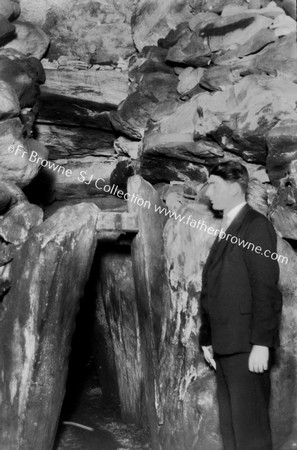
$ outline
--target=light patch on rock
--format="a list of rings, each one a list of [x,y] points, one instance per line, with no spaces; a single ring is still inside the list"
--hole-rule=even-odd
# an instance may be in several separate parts
[[[49,45],[50,40],[46,33],[42,29],[35,25],[29,22],[16,21],[14,24],[16,28],[15,37],[2,47],[7,48],[11,48],[16,50],[22,53],[27,56],[33,56],[40,60],[45,53]]]
[[[10,401],[12,405],[18,390],[21,373],[23,354],[21,342],[21,329],[20,324],[17,318],[14,323],[14,331],[13,338],[11,343],[12,353],[14,355],[13,368],[10,379]],[[4,375],[2,379],[4,383]]]

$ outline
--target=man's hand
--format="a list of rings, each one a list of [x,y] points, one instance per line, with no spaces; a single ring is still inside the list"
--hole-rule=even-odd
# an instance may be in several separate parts
[[[268,369],[269,352],[269,348],[265,346],[255,345],[253,345],[249,358],[249,369],[251,372],[258,373],[262,373]]]
[[[212,346],[202,346],[202,348],[204,355],[205,360],[215,369],[216,369],[216,363],[214,359],[214,355]]]

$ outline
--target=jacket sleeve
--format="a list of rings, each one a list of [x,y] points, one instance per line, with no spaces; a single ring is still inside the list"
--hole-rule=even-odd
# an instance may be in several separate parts
[[[201,323],[199,331],[199,342],[200,346],[207,346],[211,345],[211,330],[208,316],[203,304],[206,300],[206,295],[205,288],[202,287],[200,298],[200,317]]]
[[[249,223],[246,235],[246,240],[254,245],[244,249],[244,254],[249,276],[252,294],[252,322],[250,340],[252,344],[274,347],[278,342],[278,333],[282,304],[282,297],[277,285],[279,277],[279,266],[277,260],[272,259],[271,256],[275,257],[277,249],[277,239],[275,231],[271,223],[264,217],[259,216]]]

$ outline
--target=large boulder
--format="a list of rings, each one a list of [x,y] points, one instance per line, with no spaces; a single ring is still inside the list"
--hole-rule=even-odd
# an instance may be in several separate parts
[[[177,2],[173,0],[165,0],[161,2],[157,0],[142,0],[138,2],[132,20],[132,29],[134,42],[137,49],[140,50],[146,45],[155,45],[160,38],[165,38],[169,31],[175,28],[182,23],[190,20],[202,11],[218,13],[222,11],[224,6],[229,3],[246,4],[245,0],[209,0],[206,2],[202,0],[181,0]]]
[[[128,58],[135,50],[133,43],[130,23],[132,11],[134,6],[132,2],[126,0],[122,2],[90,1],[85,0],[78,2],[74,0],[69,1],[63,0],[58,2],[54,0],[34,0],[29,2],[21,0],[22,19],[40,26],[50,39],[51,45],[47,56],[52,59],[58,59],[62,54],[69,59],[79,59],[86,62],[106,64],[111,63],[116,64],[120,58]]]
[[[266,136],[269,130],[279,121],[285,119],[297,120],[296,102],[297,94],[297,86],[283,77],[256,76],[252,75],[245,77],[235,85],[211,96],[202,94],[198,99],[199,110],[195,116],[195,136],[212,135],[226,149],[242,155],[247,161],[256,162],[264,162],[266,158]]]
[[[98,157],[88,156],[81,159],[77,158],[61,159],[48,161],[47,165],[42,170],[41,176],[46,180],[47,190],[49,190],[53,199],[61,200],[74,198],[103,197],[109,196],[112,188],[110,181],[111,174],[116,167],[117,160],[112,158],[109,160],[105,157]]]
[[[237,14],[218,18],[215,22],[210,23],[200,30],[200,35],[208,39],[208,44],[212,53],[221,50],[226,50],[236,45],[240,46],[244,44],[259,31],[267,29],[272,24],[273,19],[266,17],[262,15],[249,13],[250,14]]]
[[[45,145],[49,149],[51,159],[74,158],[81,158],[89,156],[102,156],[111,157],[114,155],[113,142],[115,138],[115,134],[111,132],[105,131],[99,128],[88,128],[86,133],[86,128],[82,126],[72,127],[63,125],[63,126],[53,124],[35,123],[34,128],[37,132],[37,140]],[[43,118],[45,115],[45,111],[43,111]]]
[[[3,344],[0,351],[0,358],[2,367],[1,388],[3,407],[0,412],[2,427],[0,435],[0,448],[49,449],[53,447],[59,418],[65,392],[71,341],[75,324],[75,319],[88,277],[96,244],[96,233],[97,209],[95,205],[81,204],[61,209],[32,231],[29,238],[11,263],[11,289],[2,301],[2,320],[0,324],[0,334]]]
[[[12,198],[11,194],[7,188],[5,184],[6,183],[0,182],[0,214],[1,214],[10,206],[11,202],[11,198]]]
[[[68,70],[64,68],[59,68],[59,70],[53,69],[45,69],[46,75],[46,80],[45,84],[41,86],[41,98],[43,106],[37,119],[44,123],[53,123],[57,125],[70,126],[81,126],[111,130],[111,126],[108,115],[110,110],[116,109],[121,102],[125,100],[128,94],[128,74],[126,71],[104,70]]]
[[[263,73],[273,75],[280,75],[294,82],[297,80],[297,59],[296,36],[296,32],[294,32],[277,39],[254,54],[249,55],[245,57],[240,57],[240,48],[212,56],[214,63],[218,65],[227,65],[231,67],[231,70],[239,72],[243,76],[249,73]]]
[[[22,190],[12,183],[1,181],[0,184],[0,268],[0,278],[3,282],[6,281],[10,283],[10,266],[8,263],[13,259],[16,252],[22,245],[27,240],[29,231],[35,226],[40,225],[43,219],[43,212],[39,207],[28,202]]]
[[[49,38],[43,30],[29,22],[17,21],[14,22],[15,30],[15,35],[3,48],[11,48],[16,50],[22,53],[27,56],[31,56],[35,57],[39,59],[43,56],[47,49],[49,45]]]
[[[229,4],[239,6],[243,5],[245,7],[247,3],[246,0],[209,0],[203,2],[203,6],[202,10],[208,12],[210,12],[221,13],[225,7]],[[190,5],[193,10],[194,14],[200,11],[200,0],[190,0]]]
[[[192,180],[198,183],[205,183],[207,175],[207,170],[205,166],[196,162],[193,165],[193,161],[171,158],[163,158],[158,155],[145,155],[145,157],[141,157],[140,161],[139,174],[145,179],[153,184],[161,182],[170,183],[178,182],[181,183],[187,180]]]
[[[297,201],[296,203],[297,193],[296,172],[294,175],[289,174],[281,181],[280,186],[269,208],[270,219],[281,236],[288,239],[297,240]]]
[[[9,84],[15,91],[17,95],[22,108],[33,106],[39,94],[39,84],[44,82],[44,72],[41,63],[33,57],[28,58],[21,53],[13,49],[0,49],[0,80],[2,80]]]
[[[38,172],[41,164],[41,160],[47,158],[48,154],[48,150],[40,143],[31,139],[23,139],[23,127],[19,118],[13,118],[0,122],[0,153],[1,157],[0,162],[0,171],[1,179],[3,180],[15,182],[18,186],[26,186],[35,176]]]
[[[2,15],[0,15],[0,44],[4,43],[14,34],[15,30],[15,29],[14,25],[9,22],[9,20]]]
[[[296,145],[297,145],[296,121],[287,120],[281,122],[270,130],[267,137],[268,149],[268,155],[266,163],[267,171],[272,184],[278,188],[277,192],[270,206],[270,217],[275,227],[283,237],[291,239],[297,239],[297,169],[296,161],[297,157]]]
[[[297,93],[297,85],[282,77],[271,77],[263,75],[248,75],[233,85],[227,87],[222,91],[216,91],[211,94],[207,92],[195,95],[189,101],[179,104],[172,113],[155,121],[147,131],[147,139],[145,136],[145,151],[150,152],[152,148],[156,153],[158,142],[160,143],[160,149],[166,145],[166,141],[172,142],[170,135],[175,134],[182,136],[193,135],[193,142],[208,138],[214,139],[222,148],[238,155],[248,162],[265,163],[267,155],[267,135],[271,128],[279,121],[289,119],[296,123],[297,117],[296,105]]]
[[[192,12],[188,0],[184,0],[177,2],[173,0],[166,0],[161,3],[156,0],[140,0],[132,18],[132,27],[133,37],[136,48],[140,51],[146,45],[153,45],[157,44],[159,38],[163,38],[168,34],[169,30],[175,27],[182,22],[189,20],[192,16]]]
[[[8,212],[0,218],[0,237],[6,242],[19,246],[23,244],[27,240],[29,231],[34,227],[40,225],[43,221],[43,212],[41,208],[26,201],[20,202],[10,208]]]
[[[110,119],[114,127],[126,135],[135,139],[141,139],[143,135],[148,121],[155,111],[159,104],[174,101],[178,95],[177,90],[178,78],[172,73],[168,73],[164,71],[158,71],[144,74],[136,90],[129,95],[125,101],[121,104],[116,112],[111,112]]]
[[[0,110],[0,120],[6,119],[12,117],[18,116],[20,112],[20,107],[18,98],[13,88],[9,84],[2,80],[0,80],[0,97],[1,101]]]
[[[297,158],[297,137],[296,122],[291,120],[285,120],[280,122],[270,130],[267,136],[268,152],[266,163],[267,171],[272,184],[279,186],[281,180],[285,178],[289,174],[295,176],[295,180],[297,184],[296,167],[295,162]]]
[[[266,30],[272,24],[273,19],[257,14],[236,14],[231,16],[221,17],[212,16],[209,18],[202,15],[201,20],[197,20],[195,27],[192,20],[192,28],[182,35],[174,46],[170,48],[166,59],[171,62],[197,66],[207,66],[211,60],[211,54],[217,52],[224,52],[235,47],[242,57],[243,56],[259,49],[269,42],[275,40],[274,32]],[[259,44],[255,44],[255,35],[268,31],[268,37],[258,37]]]
[[[4,16],[6,19],[13,20],[17,18],[17,17],[20,13],[20,6],[18,2],[13,0],[1,0],[0,9],[0,15]]]
[[[209,65],[211,61],[211,51],[208,45],[207,39],[205,39],[199,34],[199,30],[190,31],[190,29],[185,33],[184,33],[175,45],[169,49],[167,56],[167,61],[174,64],[186,65],[196,67]]]

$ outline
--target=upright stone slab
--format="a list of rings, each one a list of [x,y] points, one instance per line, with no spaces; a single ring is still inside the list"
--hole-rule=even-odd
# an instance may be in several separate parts
[[[163,242],[162,233],[165,220],[165,216],[155,211],[155,208],[164,206],[158,194],[152,186],[138,175],[128,178],[128,192],[130,196],[128,203],[128,212],[138,212],[138,220],[139,230],[132,243],[132,262],[139,318],[142,365],[144,374],[145,398],[152,445],[153,450],[160,449],[158,435],[158,427],[163,421],[162,411],[160,407],[160,387],[158,383],[159,373],[158,360],[158,350],[160,343],[162,331],[161,326],[161,319],[163,307],[164,272],[163,255]]]
[[[0,337],[2,344],[0,350],[0,364],[1,368],[0,385],[1,398],[0,419],[0,448],[15,450],[52,450],[64,395],[72,337],[75,323],[75,318],[88,276],[95,247],[96,234],[97,206],[90,204],[80,204],[70,207],[62,208],[30,233],[29,238],[14,259],[11,268],[12,287],[3,300],[5,310],[0,323]]]
[[[273,435],[273,447],[277,450],[291,450],[297,448],[297,338],[297,281],[296,277],[297,269],[297,258],[296,251],[284,240],[278,237],[277,250],[279,255],[280,277],[279,285],[283,296],[283,304],[282,319],[280,331],[280,346],[276,353],[276,359],[272,374],[272,392],[270,410],[271,420]]]
[[[141,359],[140,331],[133,276],[130,250],[119,246],[113,246],[109,244],[108,248],[101,252],[99,266],[97,273],[98,287],[97,291],[95,333],[98,338],[98,349],[96,353],[96,363],[100,377],[100,384],[105,398],[111,400],[117,386],[121,412],[121,416],[124,421],[142,424],[145,416],[145,406],[143,400],[143,377]]]
[[[163,298],[164,317],[162,326],[163,334],[159,356],[159,374],[160,400],[164,418],[163,424],[160,428],[160,443],[162,450],[223,450],[218,421],[215,373],[205,362],[198,343],[198,332],[200,324],[199,309],[202,270],[214,238],[207,231],[208,227],[220,228],[220,221],[214,218],[207,205],[197,203],[181,207],[177,212],[182,220],[169,219],[164,230],[164,252],[170,295],[168,299]],[[287,242],[278,237],[278,248],[280,272],[279,284],[283,297],[283,309],[280,336],[281,344],[276,353],[272,373],[272,390],[270,412],[274,446],[274,450],[291,450],[297,446],[297,396],[296,319],[297,286],[296,277],[297,258],[295,252]]]
[[[206,204],[195,203],[180,207],[177,212],[182,220],[169,219],[164,230],[164,252],[169,291],[169,298],[163,299],[164,305],[163,327],[164,335],[160,350],[160,376],[159,380],[161,403],[164,415],[164,422],[160,430],[160,440],[162,450],[222,450],[222,445],[219,433],[217,408],[215,394],[215,380],[214,371],[205,363],[198,344],[199,314],[199,304],[202,270],[214,238],[211,234],[206,233],[207,227],[219,228],[220,221],[215,219]]]

